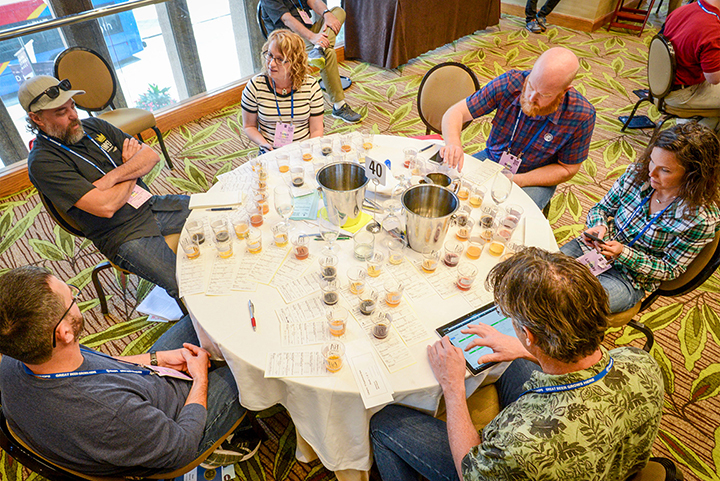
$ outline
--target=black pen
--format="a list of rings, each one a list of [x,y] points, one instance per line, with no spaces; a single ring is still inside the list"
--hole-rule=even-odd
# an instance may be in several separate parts
[[[423,152],[435,146],[437,144],[431,144],[421,149],[420,152]]]
[[[231,207],[215,207],[217,208],[213,208],[207,209],[210,211],[226,211],[233,210],[233,208]]]

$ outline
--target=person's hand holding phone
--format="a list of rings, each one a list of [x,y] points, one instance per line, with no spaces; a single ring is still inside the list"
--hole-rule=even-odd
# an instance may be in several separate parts
[[[590,228],[583,232],[583,234],[580,239],[589,247],[601,250],[606,241],[603,240],[604,237],[607,230],[606,226],[599,225]]]

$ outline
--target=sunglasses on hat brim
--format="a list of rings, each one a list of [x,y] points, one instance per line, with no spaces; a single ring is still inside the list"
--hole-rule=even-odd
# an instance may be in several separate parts
[[[32,105],[37,102],[45,95],[46,95],[52,100],[56,99],[60,94],[60,91],[69,91],[72,87],[69,79],[63,79],[56,85],[48,88],[37,96],[29,103],[28,107],[28,111],[32,111],[31,110]]]

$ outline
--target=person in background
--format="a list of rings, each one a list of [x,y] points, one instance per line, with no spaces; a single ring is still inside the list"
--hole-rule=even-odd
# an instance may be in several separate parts
[[[421,412],[398,405],[388,405],[371,418],[371,437],[376,461],[382,478],[387,481],[418,480],[418,472],[430,481],[558,479],[596,481],[624,481],[647,465],[660,422],[664,395],[662,372],[651,354],[633,347],[621,347],[609,351],[601,346],[609,313],[606,294],[599,282],[583,265],[561,253],[552,253],[530,246],[491,269],[486,283],[502,313],[511,318],[517,337],[506,336],[486,324],[470,325],[462,333],[478,336],[466,347],[489,346],[494,352],[480,357],[479,363],[513,361],[497,382],[501,411],[479,434],[474,428],[466,402],[465,380],[466,368],[463,353],[451,344],[447,336],[427,348],[430,364],[442,389],[447,409],[447,423]]]
[[[526,19],[526,29],[533,33],[541,33],[547,30],[547,22],[546,18],[554,9],[561,0],[547,0],[539,12],[537,12],[537,0],[527,0],[525,9]]]
[[[269,151],[295,141],[323,136],[323,102],[322,95],[317,79],[308,75],[307,56],[302,37],[286,29],[280,29],[272,32],[263,46],[263,72],[252,78],[243,91],[241,104],[242,108],[243,130],[253,142],[260,146],[261,151]]]
[[[598,253],[611,262],[603,272],[597,272],[600,282],[608,293],[611,312],[620,312],[631,308],[645,296],[645,292],[655,290],[660,282],[677,278],[708,243],[712,242],[720,225],[720,145],[716,136],[710,129],[696,122],[690,122],[662,131],[638,162],[630,167],[614,184],[601,201],[589,210],[586,222],[587,232],[602,240],[597,241],[583,235],[562,246],[561,251],[575,258],[590,259]]]

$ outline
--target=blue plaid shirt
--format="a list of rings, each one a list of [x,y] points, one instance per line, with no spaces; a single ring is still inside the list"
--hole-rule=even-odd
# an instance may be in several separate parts
[[[631,248],[625,245],[621,253],[614,261],[613,266],[628,277],[635,288],[650,291],[655,290],[661,281],[674,279],[684,272],[703,247],[714,239],[716,231],[720,226],[720,211],[716,205],[704,206],[691,210],[681,199],[677,199],[651,226],[636,242]],[[601,201],[589,210],[587,217],[587,227],[599,225],[605,226],[608,230],[605,238],[612,238],[617,234],[619,227],[627,226],[616,239],[623,244],[627,244],[638,235],[654,215],[649,212],[649,201],[644,204],[637,216],[631,217],[646,196],[653,192],[648,181],[639,188],[631,183],[634,173],[632,165],[614,184]],[[589,250],[581,243],[584,252]]]
[[[575,164],[581,163],[587,158],[596,115],[594,107],[572,87],[566,94],[564,100],[556,112],[548,116],[529,117],[522,113],[511,146],[510,141],[515,123],[521,110],[520,99],[524,80],[531,71],[512,70],[488,82],[486,86],[466,99],[467,106],[474,119],[496,110],[492,129],[487,144],[488,157],[495,162],[499,161],[503,152],[507,150],[516,156],[522,152],[522,163],[518,170],[520,174],[552,163]],[[527,145],[540,127],[544,129],[531,145]]]

